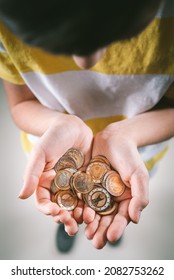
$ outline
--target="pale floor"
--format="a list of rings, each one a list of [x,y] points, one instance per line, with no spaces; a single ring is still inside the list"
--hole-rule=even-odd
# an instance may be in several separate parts
[[[57,251],[55,245],[55,234],[57,226],[50,218],[45,216],[35,208],[34,197],[24,201],[17,198],[19,192],[22,185],[22,180],[24,168],[26,164],[26,159],[22,151],[20,144],[20,135],[19,131],[12,122],[4,95],[3,91],[0,87],[0,125],[1,129],[0,142],[0,183],[1,181],[0,194],[1,201],[0,204],[0,259],[64,259],[122,259],[174,259],[174,161],[174,140],[172,140],[170,148],[159,166],[158,173],[151,179],[150,186],[150,204],[143,213],[139,225],[130,224],[127,228],[122,241],[119,247],[112,247],[108,245],[103,250],[98,250],[94,249],[90,241],[86,239],[83,233],[83,226],[80,226],[80,231],[77,236],[76,245],[70,254],[62,254]]]

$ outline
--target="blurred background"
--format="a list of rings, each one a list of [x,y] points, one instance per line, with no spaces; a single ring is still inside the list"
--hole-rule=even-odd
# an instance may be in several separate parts
[[[23,174],[27,161],[20,145],[20,131],[14,124],[10,116],[3,88],[0,82],[0,125],[1,129],[0,138],[0,233],[0,260],[33,259],[33,260],[52,259],[98,259],[118,259],[123,260],[140,259],[174,259],[174,243],[173,239],[174,233],[174,139],[170,140],[170,147],[165,157],[161,162],[157,173],[151,178],[150,185],[150,205],[143,211],[140,223],[138,225],[130,224],[126,230],[122,240],[118,246],[107,245],[104,249],[100,250],[93,248],[91,241],[87,240],[83,234],[84,226],[81,224],[74,248],[70,253],[64,254],[57,251],[55,244],[55,237],[57,226],[50,217],[45,216],[36,209],[33,196],[27,200],[23,201],[17,198],[19,192],[22,185]]]

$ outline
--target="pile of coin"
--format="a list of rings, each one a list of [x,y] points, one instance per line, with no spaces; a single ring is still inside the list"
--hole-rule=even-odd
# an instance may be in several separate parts
[[[56,176],[51,183],[51,191],[54,195],[54,200],[60,207],[69,211],[75,209],[79,200],[83,200],[86,204],[94,210],[101,215],[108,215],[112,213],[116,208],[116,204],[114,202],[113,197],[122,195],[125,190],[125,185],[121,179],[120,175],[117,171],[113,169],[106,157],[99,155],[93,158],[85,169],[84,172],[84,156],[82,152],[76,149],[71,148],[59,159],[54,168],[56,172]]]

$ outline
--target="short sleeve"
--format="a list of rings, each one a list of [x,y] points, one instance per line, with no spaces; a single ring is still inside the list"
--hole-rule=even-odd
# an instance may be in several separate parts
[[[24,82],[19,72],[15,66],[8,52],[5,47],[4,41],[7,41],[8,33],[6,30],[6,29],[2,23],[0,21],[0,78],[16,84],[24,84]],[[12,44],[13,42],[12,43],[9,36],[8,41],[8,42]]]
[[[12,61],[11,60],[7,52],[3,46],[2,42],[0,40],[0,78],[16,84],[24,84],[24,82]]]

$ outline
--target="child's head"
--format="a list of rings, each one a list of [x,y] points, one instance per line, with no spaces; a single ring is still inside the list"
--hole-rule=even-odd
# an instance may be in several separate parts
[[[69,1],[63,0],[50,0],[46,1],[40,0],[0,0],[0,17],[9,28],[24,41],[31,45],[40,47],[50,52],[59,54],[66,54],[87,55],[92,53],[98,49],[102,48],[113,42],[134,36],[146,27],[154,17],[160,4],[161,0],[109,0],[105,1],[99,0],[90,0],[86,1],[78,0]]]

